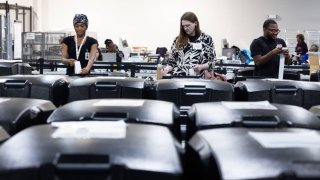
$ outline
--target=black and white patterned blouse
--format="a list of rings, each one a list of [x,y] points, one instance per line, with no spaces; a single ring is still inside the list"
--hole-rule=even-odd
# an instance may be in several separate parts
[[[202,64],[209,63],[209,70],[212,70],[214,67],[214,61],[215,55],[214,44],[211,36],[206,34],[202,31],[200,35],[193,43],[189,40],[188,44],[181,48],[176,48],[176,40],[178,39],[175,39],[171,48],[171,52],[169,56],[168,65],[172,66],[173,67],[172,74],[175,76],[185,76],[189,75],[189,69],[193,67],[198,64]],[[203,78],[203,71],[201,71],[200,74]]]

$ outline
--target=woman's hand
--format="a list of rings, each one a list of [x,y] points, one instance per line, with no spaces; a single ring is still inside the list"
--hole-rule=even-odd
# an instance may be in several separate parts
[[[74,66],[76,60],[74,59],[64,59],[63,58],[62,63],[67,65]]]
[[[74,65],[76,61],[75,59],[67,59],[69,60],[68,63],[70,66],[74,66]]]
[[[162,76],[163,76],[167,75],[169,71],[168,70],[167,68],[163,68],[162,70],[161,68],[161,72]]]
[[[213,72],[215,71],[211,71],[205,70],[204,73],[205,79],[213,79],[222,81],[226,81],[227,80],[225,75],[224,75],[217,73]]]
[[[195,72],[200,73],[200,71],[207,69],[208,69],[208,64],[198,64],[193,67],[193,68]]]
[[[172,67],[169,65],[166,66],[166,67],[161,70],[161,74],[164,76],[168,74],[168,73],[172,71]]]
[[[88,74],[90,70],[88,68],[84,68],[81,70],[81,74]]]

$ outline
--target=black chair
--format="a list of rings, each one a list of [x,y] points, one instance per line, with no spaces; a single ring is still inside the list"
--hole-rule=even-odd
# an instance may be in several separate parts
[[[159,54],[161,58],[162,56],[164,59],[166,52],[167,54],[167,50],[168,51],[166,47],[157,47],[156,52],[156,54]]]

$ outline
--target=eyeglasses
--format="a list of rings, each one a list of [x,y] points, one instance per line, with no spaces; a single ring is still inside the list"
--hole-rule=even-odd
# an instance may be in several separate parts
[[[280,30],[278,29],[268,29],[270,32],[275,33],[280,33]]]

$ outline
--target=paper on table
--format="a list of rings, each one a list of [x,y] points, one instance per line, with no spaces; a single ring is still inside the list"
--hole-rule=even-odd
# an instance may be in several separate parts
[[[320,135],[315,131],[304,131],[300,132],[249,132],[249,135],[252,137],[264,147],[267,148],[316,148],[320,148]]]
[[[268,102],[270,101],[265,101],[247,102],[232,102],[222,101],[221,103],[225,106],[230,109],[258,109],[273,110],[277,110],[277,107],[276,107]]]
[[[199,72],[196,72],[194,69],[194,67],[197,65],[191,65],[191,66],[188,70],[188,75],[191,76],[199,76]]]
[[[1,98],[0,101],[0,103],[2,103],[10,100],[10,98]]]
[[[80,74],[82,69],[81,66],[80,61],[75,61],[74,67],[75,69],[75,74]]]
[[[284,66],[285,58],[284,54],[280,54],[279,70],[278,79],[282,80],[283,78],[284,70]]]
[[[4,62],[13,63],[19,63],[24,61],[21,60],[8,60],[0,59],[0,62]]]
[[[192,76],[196,76],[196,73],[193,68],[190,68],[189,71],[189,75]]]
[[[143,106],[144,102],[144,100],[131,99],[121,100],[118,99],[114,100],[109,99],[107,100],[100,100],[94,103],[93,106],[121,106],[132,107],[136,107]]]
[[[50,124],[53,126],[59,128],[52,134],[52,138],[82,138],[80,139],[86,138],[84,139],[91,138],[101,138],[116,139],[125,138],[126,134],[126,123],[123,121],[80,121],[82,122],[76,121],[72,121],[70,122],[57,122]]]

